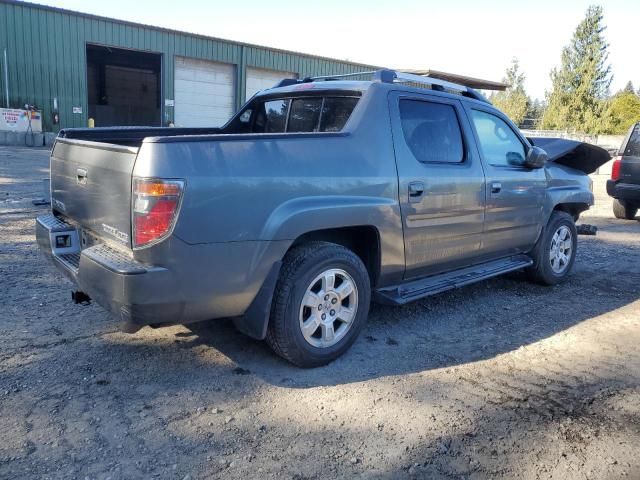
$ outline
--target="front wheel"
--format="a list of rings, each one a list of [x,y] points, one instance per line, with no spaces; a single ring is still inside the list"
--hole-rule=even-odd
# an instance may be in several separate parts
[[[554,285],[564,281],[569,274],[574,264],[577,247],[577,232],[573,218],[567,213],[559,211],[554,211],[550,219],[532,253],[534,265],[527,270],[530,278],[538,283],[546,285]]]
[[[342,246],[325,242],[311,242],[292,249],[285,257],[280,276],[274,294],[266,341],[278,355],[301,367],[315,367],[329,363],[344,353],[353,343],[364,325],[368,313],[371,293],[368,273],[360,258],[351,251]]]
[[[636,216],[639,208],[630,206],[626,203],[617,199],[613,199],[613,211],[615,218],[622,219],[633,220]]]

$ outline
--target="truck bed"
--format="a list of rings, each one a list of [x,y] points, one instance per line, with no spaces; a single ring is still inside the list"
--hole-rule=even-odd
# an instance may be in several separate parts
[[[112,144],[133,147],[139,147],[144,139],[148,137],[165,137],[189,135],[206,135],[222,133],[221,128],[185,128],[163,127],[105,127],[103,128],[82,128],[64,129],[60,131],[59,136],[61,138],[81,140]]]

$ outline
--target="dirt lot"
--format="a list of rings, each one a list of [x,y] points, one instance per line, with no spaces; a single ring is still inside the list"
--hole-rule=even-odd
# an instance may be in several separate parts
[[[30,202],[41,195],[41,178],[47,176],[47,151],[0,148],[0,478],[130,479],[135,478],[447,478],[640,478],[640,222],[613,220],[603,178],[596,178],[597,206],[582,219],[601,228],[598,237],[581,237],[575,271],[569,282],[553,289],[530,285],[519,273],[434,297],[402,308],[373,307],[366,331],[349,353],[330,366],[302,371],[276,358],[264,344],[240,336],[227,321],[155,330],[146,328],[134,335],[119,333],[116,322],[98,306],[80,307],[70,304],[71,285],[44,262],[34,243],[34,217],[46,209]]]

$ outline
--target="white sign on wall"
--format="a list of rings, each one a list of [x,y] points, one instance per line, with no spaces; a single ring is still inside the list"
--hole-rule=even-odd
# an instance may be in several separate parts
[[[34,112],[18,109],[10,109],[0,108],[0,130],[5,131],[9,131],[24,132],[28,130],[29,124],[29,119],[31,119],[31,128],[33,132],[42,132],[42,116],[40,112]]]

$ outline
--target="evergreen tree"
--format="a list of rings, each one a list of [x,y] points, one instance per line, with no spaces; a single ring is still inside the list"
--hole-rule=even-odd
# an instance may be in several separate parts
[[[631,81],[628,81],[626,85],[622,91],[628,93],[635,93],[635,91],[633,85]]]
[[[533,127],[537,127],[541,120],[544,114],[546,107],[544,102],[536,98],[531,102],[528,110],[526,116],[528,123],[532,124]]]
[[[505,91],[499,92],[492,95],[490,99],[493,104],[511,118],[513,122],[519,125],[523,122],[529,108],[530,101],[525,91],[524,86],[525,75],[520,70],[518,58],[513,58],[510,66],[507,68],[503,82],[509,85]]]
[[[604,99],[608,96],[611,79],[611,67],[607,64],[608,54],[608,45],[604,37],[603,9],[599,6],[590,6],[587,10],[586,15],[575,30],[570,44],[563,49],[560,68],[551,71],[552,89],[547,98],[548,107],[542,120],[541,128],[552,129],[566,129],[591,133],[600,133],[604,128],[602,116],[605,105]]]
[[[632,90],[630,93],[626,88],[614,96],[607,102],[607,108],[604,116],[606,119],[606,126],[603,128],[602,133],[618,134],[625,134],[631,126],[640,120],[640,97]]]

